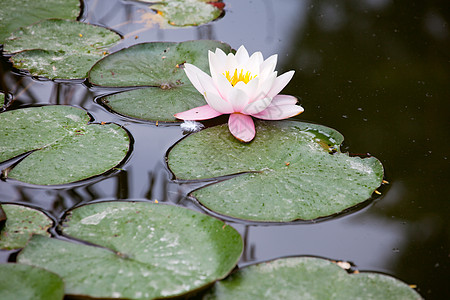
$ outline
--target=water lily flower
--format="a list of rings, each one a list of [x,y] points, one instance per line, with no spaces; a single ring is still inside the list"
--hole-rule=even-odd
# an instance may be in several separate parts
[[[209,51],[209,62],[211,77],[194,65],[188,63],[184,64],[185,73],[193,85],[205,98],[208,104],[175,114],[176,118],[183,120],[204,120],[216,117],[223,114],[230,114],[228,122],[229,129],[233,136],[244,142],[250,142],[256,135],[253,117],[266,120],[282,120],[299,114],[304,111],[302,107],[298,105],[295,97],[288,95],[279,95],[281,91],[293,77],[294,71],[290,71],[278,76],[275,70],[278,55],[273,55],[264,60],[261,52],[255,52],[250,56],[243,45],[237,51],[235,55],[231,53],[227,55],[219,48],[215,52]]]

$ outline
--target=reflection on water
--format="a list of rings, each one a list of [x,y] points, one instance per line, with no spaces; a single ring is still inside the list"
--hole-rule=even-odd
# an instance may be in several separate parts
[[[446,281],[449,275],[449,171],[448,113],[450,94],[450,48],[449,9],[443,2],[372,0],[357,1],[237,0],[225,1],[226,17],[196,28],[169,29],[154,20],[153,13],[146,5],[131,1],[89,0],[82,21],[111,27],[125,36],[122,44],[113,50],[148,41],[181,41],[195,39],[216,39],[229,43],[235,48],[243,44],[252,52],[261,50],[265,57],[278,52],[280,74],[293,68],[297,73],[283,93],[297,95],[306,111],[298,118],[329,126],[339,130],[346,138],[344,150],[360,154],[370,153],[382,161],[390,184],[381,197],[360,211],[315,224],[296,224],[261,226],[235,222],[231,224],[246,238],[246,249],[239,266],[259,261],[294,255],[315,255],[335,259],[352,261],[360,270],[381,271],[418,286],[418,290],[428,299],[444,299],[450,297]],[[127,162],[112,174],[58,188],[31,187],[14,181],[0,181],[0,201],[22,203],[45,210],[56,219],[73,206],[94,201],[113,199],[141,199],[166,201],[201,210],[196,204],[184,197],[193,186],[173,181],[164,161],[166,152],[183,134],[179,126],[140,122],[109,113],[93,100],[114,91],[90,86],[82,82],[55,82],[34,79],[11,72],[7,64],[1,63],[0,89],[15,95],[9,109],[31,104],[68,104],[85,107],[96,121],[116,122],[124,126],[135,137],[134,150]],[[11,162],[0,164],[1,170]]]

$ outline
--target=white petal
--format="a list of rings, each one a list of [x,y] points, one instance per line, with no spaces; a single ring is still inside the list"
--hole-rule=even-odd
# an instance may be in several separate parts
[[[260,66],[263,61],[263,57],[261,52],[255,52],[249,59],[246,66],[244,71],[249,71],[251,74],[251,76],[255,76],[255,75],[259,76],[260,72]]]
[[[233,87],[226,77],[222,74],[218,74],[218,75],[213,77],[213,80],[216,86],[219,93],[223,99],[228,100],[229,95],[231,92],[233,88]]]
[[[231,104],[233,106],[234,112],[242,112],[245,107],[249,103],[249,99],[246,93],[240,89],[239,88],[238,83],[232,90],[229,96],[228,100]],[[246,84],[242,82],[242,84],[244,84],[245,85]]]
[[[266,59],[261,65],[260,68],[260,76],[264,78],[266,77],[273,72],[274,72],[276,66],[277,60],[277,55],[275,54]]]
[[[255,96],[257,95],[259,87],[259,78],[257,77],[251,80],[244,86],[240,89],[242,90],[247,94],[249,98],[249,102],[251,102],[255,100]]]
[[[287,95],[278,95],[274,97],[270,105],[264,110],[256,114],[251,115],[257,118],[267,120],[279,120],[289,118],[299,114],[305,110],[300,106],[294,104],[298,101],[295,97]]]
[[[204,92],[205,99],[209,106],[214,109],[214,110],[223,114],[228,114],[234,112],[233,107],[230,103],[225,100],[218,95],[214,93],[207,91]]]
[[[229,53],[226,58],[225,63],[225,70],[231,71],[230,72],[230,73],[235,71],[234,70],[238,67],[238,64],[235,55],[231,53]]]
[[[272,99],[270,98],[263,98],[258,100],[257,100],[248,104],[244,109],[242,112],[245,114],[250,115],[258,114],[259,113],[267,108],[271,103]]]
[[[212,80],[210,76],[201,70],[197,67],[191,64],[185,62],[184,66],[184,70],[188,78],[192,84],[199,92],[203,94],[204,92],[205,91],[200,83],[200,80],[207,80],[207,82],[212,82]]]
[[[237,50],[235,57],[236,57],[237,64],[241,65],[245,65],[249,59],[249,55],[247,51],[243,45]]]
[[[268,94],[272,87],[274,83],[276,78],[277,72],[272,72],[268,77],[263,80],[262,78],[259,78],[259,86],[252,98],[252,101],[254,101],[268,97],[272,98],[268,96]]]
[[[296,97],[289,95],[283,95],[279,94],[272,99],[271,106],[288,105],[293,105],[297,103],[298,101]]]
[[[217,55],[214,53],[210,51],[208,52],[209,60],[210,72],[212,77],[219,74],[223,73],[225,69],[226,58],[226,54],[222,51],[219,48],[215,51],[218,52],[217,50],[220,50],[219,55]]]
[[[273,84],[271,89],[270,90],[267,95],[269,97],[275,97],[278,93],[282,92],[281,91],[288,83],[292,78],[295,72],[293,71],[289,71],[277,77]]]

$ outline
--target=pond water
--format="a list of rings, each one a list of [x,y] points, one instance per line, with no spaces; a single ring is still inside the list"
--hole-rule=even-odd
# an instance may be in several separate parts
[[[448,284],[450,255],[449,154],[450,45],[449,8],[444,2],[373,0],[356,1],[240,0],[226,0],[225,16],[215,21],[198,27],[171,29],[152,23],[154,13],[143,3],[114,0],[88,0],[80,20],[114,29],[124,36],[124,40],[114,51],[138,43],[157,41],[180,41],[200,39],[214,39],[224,41],[236,49],[243,43],[250,52],[261,51],[265,57],[278,52],[279,60],[277,69],[281,74],[292,69],[297,72],[283,93],[297,96],[305,110],[297,119],[333,127],[345,136],[343,150],[355,154],[370,154],[378,158],[385,166],[385,177],[389,184],[380,189],[382,195],[357,210],[320,222],[263,225],[241,222],[230,222],[245,238],[246,245],[239,267],[284,256],[308,255],[350,261],[360,270],[382,272],[396,277],[409,284],[417,285],[417,290],[427,299],[448,299],[450,295]],[[112,114],[96,102],[96,98],[115,91],[88,86],[84,81],[54,81],[32,78],[11,68],[6,57],[2,57],[0,79],[1,89],[15,97],[6,110],[34,104],[68,104],[83,107],[98,121],[113,122],[123,125],[134,137],[133,151],[119,171],[82,182],[58,187],[37,187],[10,180],[0,181],[0,203],[20,203],[43,210],[56,221],[69,209],[80,204],[113,199],[129,199],[166,201],[201,211],[201,207],[185,197],[194,186],[174,183],[165,162],[166,151],[184,135],[178,125],[143,122]],[[7,262],[10,252],[2,251],[0,261]]]

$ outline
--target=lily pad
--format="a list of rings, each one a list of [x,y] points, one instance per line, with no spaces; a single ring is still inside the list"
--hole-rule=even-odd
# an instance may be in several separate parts
[[[8,0],[0,0],[0,20],[1,24],[0,29],[0,44],[16,29],[27,26],[44,19],[54,18],[69,19],[75,20],[78,16],[80,12],[80,0],[16,0],[12,1]]]
[[[203,300],[222,299],[343,299],[358,299],[403,300],[422,299],[420,295],[406,284],[392,277],[383,274],[366,272],[354,274],[349,274],[333,262],[323,259],[308,257],[285,258],[250,266],[237,271],[224,280],[217,282],[209,293],[204,296]]]
[[[181,295],[200,288],[226,276],[235,266],[241,254],[243,247],[242,239],[236,230],[217,219],[181,207],[143,202],[105,202],[75,208],[62,226],[63,233],[95,245],[74,243],[38,236],[33,237],[18,257],[18,262],[42,267],[60,275],[66,283],[66,294],[106,298],[149,299]]]
[[[208,50],[214,50],[218,47],[227,53],[231,52],[231,47],[227,44],[211,40],[197,40],[177,43],[173,42],[157,42],[138,44],[114,53],[97,62],[92,68],[89,75],[90,82],[96,85],[112,87],[147,86],[155,86],[169,89],[183,84],[190,83],[183,69],[183,64],[187,62],[195,65],[206,72],[209,67],[208,54]]]
[[[210,22],[218,18],[222,14],[222,10],[204,0],[165,0],[161,1],[151,1],[157,3],[150,6],[150,8],[157,11],[162,17],[166,19],[169,24],[175,26],[196,26]]]
[[[104,103],[108,108],[120,114],[140,119],[155,121],[176,121],[173,114],[199,106],[205,103],[203,96],[192,86],[183,69],[183,63],[188,62],[193,64],[205,71],[209,69],[208,50],[219,48],[226,52],[231,52],[231,46],[217,41],[205,40],[176,43],[159,42],[140,44],[121,50],[106,57],[95,64],[90,72],[89,79],[93,84],[110,87],[149,86],[154,87],[124,92],[103,98],[99,101]]]
[[[43,213],[37,210],[20,205],[8,204],[3,204],[2,206],[7,218],[5,224],[0,233],[0,249],[7,250],[23,248],[33,234],[39,234],[47,236],[51,236],[47,231],[53,224],[52,220]]]
[[[130,140],[126,130],[115,124],[88,124],[90,117],[84,110],[69,106],[43,106],[7,111],[0,114],[0,161],[4,161],[25,153],[32,151],[27,157],[22,160],[13,168],[4,172],[7,177],[34,184],[45,185],[63,184],[81,180],[104,173],[120,163],[125,157],[129,149]]]
[[[163,89],[154,87],[150,88],[138,89],[101,98],[100,101],[103,105],[116,112],[129,117],[151,121],[177,122],[178,121],[174,116],[174,114],[199,106],[204,105],[205,101],[202,95],[191,85],[183,85],[170,89]]]
[[[352,157],[338,150],[343,140],[343,136],[333,129],[324,126],[293,121],[270,122],[258,121],[256,125],[256,138],[249,144],[238,142],[230,133],[226,124],[209,128],[189,136],[174,146],[168,156],[168,165],[178,179],[197,180],[241,173],[245,173],[198,190],[192,193],[206,208],[223,215],[246,220],[276,222],[290,221],[298,219],[309,220],[332,215],[338,213],[370,198],[375,189],[380,186],[383,178],[383,166],[375,157],[366,158]]]
[[[112,31],[101,27],[70,20],[49,19],[51,20],[45,20],[13,32],[5,41],[4,50],[7,53],[15,53],[20,52],[11,58],[15,68],[28,70],[34,76],[44,76],[52,79],[57,78],[68,79],[85,78],[92,65],[107,54],[110,47],[120,40],[120,36]]]
[[[64,296],[64,283],[60,277],[55,274],[43,269],[26,265],[9,263],[7,264],[0,264],[0,286],[0,299],[40,300],[62,300]]]

